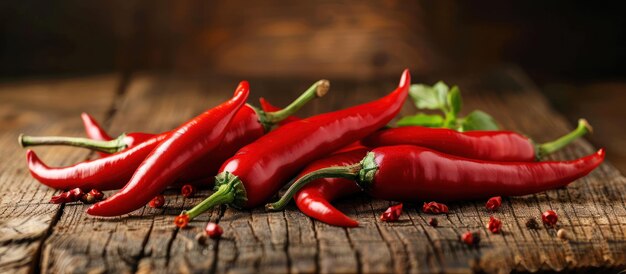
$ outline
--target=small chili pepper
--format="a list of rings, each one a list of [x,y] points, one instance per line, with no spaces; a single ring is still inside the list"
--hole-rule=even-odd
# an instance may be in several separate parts
[[[157,195],[149,202],[149,206],[153,208],[161,208],[163,207],[165,203],[165,199],[163,195]]]
[[[497,197],[492,197],[487,201],[485,206],[486,208],[487,209],[491,211],[495,211],[499,208],[500,208],[502,202],[502,198],[499,196],[495,196]]]
[[[572,161],[532,162],[493,162],[463,158],[420,147],[404,145],[378,148],[371,150],[361,162],[351,165],[321,169],[310,173],[295,181],[278,202],[266,205],[267,210],[278,210],[284,207],[296,191],[313,179],[337,177],[355,180],[360,187],[375,198],[397,201],[407,201],[431,199],[443,201],[466,200],[477,199],[494,196],[514,196],[525,195],[562,187],[587,174],[601,164],[605,155],[603,149],[593,154]]]
[[[140,143],[135,143],[150,133],[132,133],[120,136],[116,139],[103,144],[98,141],[81,138],[53,137],[36,137],[20,136],[22,146],[35,145],[57,144],[74,145],[88,147],[102,151],[113,148],[111,151],[123,150],[104,158],[63,168],[48,168],[31,150],[27,151],[30,173],[38,180],[45,185],[59,189],[69,189],[75,187],[79,187],[88,189],[95,188],[102,190],[118,189],[124,186],[130,179],[137,168],[147,156],[170,132],[155,135]],[[187,182],[191,181],[203,183],[202,179],[214,176],[222,163],[234,154],[238,149],[262,136],[272,124],[278,122],[292,114],[305,104],[314,98],[324,96],[330,87],[327,80],[321,80],[313,85],[291,104],[283,110],[272,112],[265,112],[248,105],[241,108],[234,117],[224,138],[219,147],[187,167],[180,176],[179,180]],[[102,138],[107,138],[100,135],[94,135],[89,137]],[[32,138],[40,138],[33,142]]]
[[[542,221],[545,225],[550,227],[554,227],[558,221],[558,216],[555,211],[551,210],[546,210],[542,215]]]
[[[370,147],[401,145],[415,145],[429,148],[450,154],[468,158],[495,161],[531,162],[557,151],[589,132],[593,129],[586,120],[580,119],[575,130],[554,141],[538,145],[528,138],[515,132],[507,131],[477,131],[459,132],[451,129],[441,128],[432,128],[413,126],[385,129],[379,131],[363,139],[363,145]]]
[[[276,194],[281,187],[301,169],[311,162],[325,156],[362,138],[387,124],[400,110],[408,94],[408,89],[410,85],[410,76],[407,69],[403,74],[397,89],[383,98],[364,104],[338,111],[318,115],[284,125],[260,138],[255,142],[242,148],[232,157],[224,163],[216,179],[215,187],[216,192],[208,198],[190,210],[180,213],[193,219],[201,213],[219,204],[228,204],[233,206],[250,208],[260,205]]]
[[[344,227],[354,227],[358,226],[358,222],[350,218],[330,204],[330,201],[341,197],[360,192],[360,188],[355,184],[344,178],[321,178],[308,184],[299,191],[294,198],[297,206],[304,214],[308,216],[326,223],[332,225]],[[340,166],[357,162],[365,156],[367,152],[366,147],[360,147],[346,152],[334,154],[325,158],[315,161],[307,165],[296,178],[300,178],[310,172],[323,168],[334,166]]]
[[[194,186],[189,184],[186,184],[182,186],[181,190],[181,194],[186,198],[192,197],[195,193],[195,188]]]
[[[502,226],[502,221],[492,216],[491,215],[488,223],[487,226],[486,226],[488,230],[495,234],[500,233]]]
[[[528,218],[525,224],[527,228],[532,229],[538,229],[539,227],[539,225],[535,218],[531,218],[533,217],[529,218]]]
[[[428,222],[430,226],[435,227],[439,226],[438,225],[438,220],[436,218],[432,217],[433,218],[430,218]]]
[[[162,142],[158,144],[140,165],[124,188],[107,200],[99,202],[87,209],[87,214],[101,216],[117,216],[128,213],[145,205],[156,195],[161,192],[178,177],[185,168],[195,161],[208,154],[221,143],[230,122],[235,115],[244,104],[249,94],[249,83],[243,80],[235,91],[234,97],[218,106],[208,110],[172,131]]]
[[[398,220],[402,212],[402,210],[403,204],[401,203],[390,207],[381,215],[380,220],[383,221],[389,222],[393,222]]]
[[[446,214],[450,211],[449,210],[446,204],[439,203],[432,201],[433,202],[424,203],[423,206],[422,210],[424,213],[431,214]]]
[[[211,238],[213,239],[220,238],[223,233],[223,229],[217,224],[212,222],[209,222],[206,227],[205,230],[205,234]]]
[[[474,247],[479,245],[480,239],[480,234],[481,233],[468,231],[461,236],[462,243],[463,241],[466,245]]]
[[[50,201],[52,203],[56,204],[60,204],[74,202],[81,200],[81,199],[85,194],[83,190],[79,188],[74,188],[74,189],[64,192],[61,193],[52,197]]]

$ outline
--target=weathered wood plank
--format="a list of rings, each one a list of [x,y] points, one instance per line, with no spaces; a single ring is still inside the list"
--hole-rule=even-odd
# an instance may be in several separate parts
[[[450,203],[451,214],[434,216],[421,213],[421,201],[405,205],[405,212],[398,223],[384,223],[377,218],[392,202],[376,200],[360,195],[339,201],[336,206],[361,223],[361,227],[350,229],[334,227],[307,218],[291,205],[283,212],[267,213],[262,208],[242,211],[224,207],[214,209],[191,222],[190,228],[179,230],[171,224],[175,214],[199,202],[212,191],[204,190],[192,198],[182,198],[175,189],[166,191],[167,206],[159,210],[146,207],[127,216],[116,218],[94,218],[84,215],[84,205],[66,205],[43,249],[42,270],[50,272],[205,272],[340,273],[352,272],[367,273],[470,272],[475,271],[494,272],[582,269],[597,267],[624,266],[626,262],[626,179],[609,163],[566,188],[523,197],[505,198],[501,210],[489,214],[484,208],[484,201]],[[132,80],[129,89],[118,102],[111,129],[115,133],[126,131],[160,131],[172,128],[193,115],[227,98],[237,82],[233,79],[199,78],[159,75],[140,75]],[[491,74],[448,81],[461,85],[466,110],[480,108],[492,114],[505,128],[520,131],[542,142],[558,137],[572,128],[561,116],[551,110],[545,99],[519,71],[508,69]],[[303,116],[365,102],[384,94],[393,88],[394,81],[334,82],[330,94],[303,110]],[[21,208],[18,200],[38,201],[49,198],[30,194],[42,192],[34,181],[29,189],[15,188],[13,192],[8,190],[9,182],[29,180],[21,162],[9,163],[9,169],[0,166],[3,198],[1,216],[7,218],[37,211]],[[17,254],[36,251],[38,245],[27,239],[41,237],[42,230],[23,229],[18,222],[3,220],[2,232],[14,227],[23,232],[21,236],[6,236],[0,250],[0,262],[9,267],[21,266],[24,271],[29,269]],[[283,105],[311,83],[305,81],[266,79],[251,79],[251,103],[262,95],[278,105]],[[557,239],[555,229],[528,230],[525,226],[526,218],[533,217],[540,221],[540,214],[547,209],[555,209],[560,216],[559,227],[569,231],[570,241]],[[223,238],[200,244],[194,239],[208,221],[217,222],[225,229]],[[591,153],[595,150],[583,139],[548,159],[570,159]],[[86,156],[51,149],[44,157],[60,164]],[[469,230],[482,232],[480,248],[469,248],[459,241],[461,234]],[[504,234],[493,235],[484,228],[491,214],[503,220]],[[39,130],[68,135],[79,129],[53,128],[34,124]],[[47,228],[52,215],[59,211],[52,208],[42,219],[28,218]],[[439,226],[434,228],[427,225],[430,217],[438,218]],[[402,113],[414,112],[408,103]],[[12,142],[2,136],[0,145]]]
[[[47,202],[56,190],[43,186],[30,177],[24,158],[25,151],[18,146],[17,137],[19,133],[34,135],[69,135],[78,136],[82,135],[80,111],[88,111],[97,117],[103,118],[113,99],[118,78],[112,75],[80,78],[48,80],[43,81],[33,80],[0,85],[0,153],[3,158],[0,168],[0,273],[25,273],[38,269],[42,243],[48,235],[52,226],[58,221],[64,207]],[[88,152],[84,150],[55,147],[56,148],[35,148],[39,155],[49,165],[68,165],[87,158]]]

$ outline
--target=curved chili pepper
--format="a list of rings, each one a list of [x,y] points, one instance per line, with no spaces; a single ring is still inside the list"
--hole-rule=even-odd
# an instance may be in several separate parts
[[[362,142],[369,147],[375,147],[399,145],[412,145],[430,148],[450,154],[468,158],[495,161],[532,162],[558,150],[580,137],[591,131],[591,127],[586,120],[580,119],[575,130],[554,141],[542,144],[536,144],[526,136],[510,131],[477,131],[459,132],[451,129],[441,128],[429,128],[417,126],[402,127],[380,130],[365,138]]]
[[[407,96],[410,83],[410,76],[408,70],[404,70],[398,88],[390,94],[378,100],[346,109],[319,115],[290,123],[280,127],[241,149],[223,164],[216,178],[215,193],[192,209],[181,214],[178,219],[192,219],[215,205],[228,204],[237,207],[244,207],[251,208],[262,204],[279,190],[296,172],[307,164],[364,137],[385,125],[399,112]],[[186,223],[175,222],[183,227]]]
[[[297,206],[302,212],[308,216],[331,225],[346,227],[354,227],[358,226],[358,222],[350,218],[331,205],[329,201],[352,194],[360,192],[360,188],[349,180],[342,178],[321,178],[311,182],[298,191],[294,198]],[[367,154],[367,148],[359,147],[346,152],[335,154],[311,163],[296,177],[296,180],[309,173],[323,168],[353,164],[361,160]]]
[[[341,167],[330,167],[312,172],[302,177],[292,185],[278,202],[265,205],[268,210],[283,209],[298,189],[313,179],[335,177],[355,180],[360,187],[374,197],[387,200],[402,201],[429,200],[445,201],[468,200],[497,196],[521,196],[566,186],[573,181],[586,175],[602,163],[605,155],[604,148],[595,153],[572,161],[520,162],[497,162],[471,159],[454,156],[426,148],[407,145],[374,148],[358,163]]]
[[[190,164],[210,152],[219,145],[226,133],[227,127],[240,108],[244,105],[249,93],[249,85],[247,81],[242,81],[237,88],[232,99],[195,117],[171,132],[145,159],[140,165],[124,188],[107,200],[96,203],[87,210],[87,214],[101,216],[116,216],[128,213],[143,206],[162,191]]]
[[[32,145],[57,144],[72,145],[72,142],[87,146],[105,147],[119,149],[129,148],[103,158],[63,168],[50,168],[41,162],[33,152],[27,152],[30,172],[40,182],[53,188],[68,189],[79,187],[88,189],[93,188],[103,190],[120,189],[130,179],[136,169],[146,156],[167,136],[167,132],[156,135],[135,146],[136,138],[127,144],[119,144],[126,140],[124,136],[146,136],[148,133],[140,133],[123,135],[114,141],[105,142],[80,138],[56,137],[36,137],[20,136],[20,143],[24,146]],[[203,184],[207,182],[206,178],[214,176],[223,162],[234,154],[238,149],[262,136],[272,124],[294,113],[304,104],[315,98],[323,96],[327,93],[329,86],[328,80],[321,80],[313,85],[285,109],[274,112],[261,111],[247,104],[239,110],[230,124],[227,132],[219,147],[212,152],[187,167],[179,179],[179,181]]]

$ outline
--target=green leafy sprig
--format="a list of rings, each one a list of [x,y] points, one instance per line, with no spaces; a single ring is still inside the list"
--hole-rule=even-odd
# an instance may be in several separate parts
[[[412,126],[441,127],[453,129],[460,131],[483,130],[498,130],[499,127],[496,121],[488,114],[480,110],[475,110],[463,117],[458,117],[462,107],[462,99],[460,89],[456,86],[450,87],[441,81],[432,86],[420,84],[415,84],[410,87],[409,94],[417,108],[421,110],[440,110],[444,115],[436,114],[429,114],[422,112],[401,118],[397,123],[398,126]]]

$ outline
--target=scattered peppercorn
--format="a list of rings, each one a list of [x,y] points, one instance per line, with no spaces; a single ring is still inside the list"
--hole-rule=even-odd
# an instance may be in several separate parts
[[[434,218],[430,218],[428,222],[430,226],[431,225],[433,227],[437,227],[438,225],[438,221],[437,219],[433,217]]]
[[[462,243],[463,242],[469,246],[476,246],[479,244],[480,240],[480,236],[479,232],[473,232],[469,231],[465,233],[461,236]]]
[[[202,245],[206,245],[207,235],[204,233],[197,233],[195,237],[195,239],[198,243]]]
[[[163,195],[158,195],[152,199],[149,203],[149,206],[153,208],[159,208],[163,207],[165,203],[165,199]]]
[[[182,214],[180,215],[179,215],[175,218],[174,223],[177,227],[181,228],[185,228],[188,225],[189,221],[189,215],[187,214]]]
[[[81,201],[86,204],[92,204],[94,203],[102,200],[104,196],[104,194],[98,190],[94,189],[91,190],[91,191],[85,194],[81,197]]]
[[[528,218],[526,222],[526,227],[530,229],[538,229],[539,227],[539,225],[535,218],[531,217],[532,218]]]
[[[221,237],[222,233],[223,235],[223,231],[222,229],[218,224],[211,222],[209,222],[206,227],[205,230],[205,234],[211,238],[214,239]]]
[[[189,184],[184,184],[186,185],[182,186],[181,191],[182,195],[186,198],[192,197],[195,193],[196,190],[194,186]]]
[[[396,221],[398,220],[402,212],[403,206],[404,205],[400,203],[400,204],[395,205],[388,208],[380,217],[381,221],[391,222]]]
[[[497,210],[501,205],[502,201],[502,198],[499,196],[498,196],[490,198],[486,203],[485,206],[488,210],[493,211]]]
[[[501,232],[502,224],[501,220],[498,219],[492,216],[490,216],[490,219],[486,227],[487,227],[487,229],[493,233],[499,233]]]
[[[81,199],[85,194],[83,190],[79,188],[74,188],[74,189],[64,192],[61,193],[52,197],[50,201],[51,203],[58,204],[73,202],[75,202]]]
[[[433,201],[434,202],[424,203],[423,205],[423,209],[422,209],[424,213],[433,214],[447,214],[449,211],[447,205],[440,203],[435,202]]]
[[[564,229],[562,228],[557,231],[557,237],[562,240],[568,240],[569,236],[567,231]]]
[[[542,215],[542,220],[545,225],[550,227],[554,227],[556,224],[558,220],[558,215],[552,210],[546,210]]]

